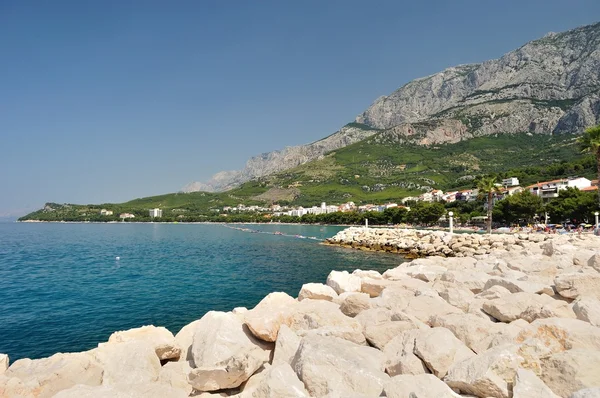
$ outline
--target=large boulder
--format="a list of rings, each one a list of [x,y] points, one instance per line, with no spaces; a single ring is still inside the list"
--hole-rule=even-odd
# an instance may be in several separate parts
[[[245,381],[270,358],[270,346],[257,340],[243,324],[236,314],[211,311],[202,317],[196,328],[192,350],[196,368],[189,373],[189,382],[196,389],[202,391],[212,391],[237,387]]]
[[[358,321],[343,314],[340,310],[338,305],[331,302],[319,300],[307,300],[302,301],[297,305],[296,310],[292,316],[289,326],[294,332],[300,336],[304,336],[310,334],[316,334],[326,336],[333,336],[345,339],[355,343],[365,345],[366,341],[362,331],[362,325]]]
[[[520,292],[490,300],[482,305],[483,310],[488,314],[502,322],[510,322],[522,317],[522,315],[529,307],[540,308],[547,304],[551,304],[555,301],[552,298],[546,295],[540,295],[532,293]]]
[[[155,346],[147,341],[139,340],[132,340],[127,342],[117,343],[108,343],[100,344],[98,348],[93,351],[95,358],[102,366],[104,370],[103,377],[103,385],[130,384],[142,384],[157,381],[161,367],[160,362],[155,352]]]
[[[328,394],[336,394],[332,396],[348,397],[362,394],[369,397],[379,396],[389,378],[384,372],[384,355],[378,349],[357,345],[348,341],[334,337],[328,337],[311,335],[303,338],[292,363],[292,367],[311,395],[315,397],[322,397]]]
[[[178,362],[167,362],[161,369],[159,375],[158,382],[170,386],[175,389],[184,391],[188,396],[192,391],[192,387],[188,381],[188,375],[192,369],[187,361],[180,361]]]
[[[593,272],[582,273],[580,272],[559,274],[554,280],[557,292],[564,297],[574,299],[585,296],[594,298],[600,300],[600,273],[592,271]]]
[[[537,303],[531,306],[521,313],[521,318],[529,322],[532,322],[537,319],[550,318],[577,318],[572,308],[567,302],[560,300],[553,300],[547,304],[544,304],[540,307]]]
[[[494,285],[482,291],[475,296],[475,299],[480,299],[491,300],[512,294],[508,289],[499,285]]]
[[[262,376],[259,383],[254,388],[252,392],[252,398],[308,398],[309,395],[305,388],[304,384],[299,380],[297,375],[288,363],[281,363],[281,364],[268,367]],[[245,388],[243,395],[247,394]]]
[[[474,301],[474,293],[470,290],[464,287],[450,283],[452,282],[436,281],[433,287],[438,293],[440,297],[444,299],[447,303],[464,311],[468,311],[470,302]]]
[[[588,388],[582,389],[572,394],[571,394],[569,398],[600,398],[600,387],[597,387],[593,388]]]
[[[551,389],[531,370],[519,368],[517,372],[513,389],[513,398],[559,398],[557,395],[553,393]]]
[[[161,398],[165,397],[174,398],[184,398],[189,395],[184,391],[161,383],[148,383],[146,384],[125,384],[113,386],[106,386],[106,385],[94,387],[85,385],[77,385],[67,390],[64,390],[53,397],[58,398]]]
[[[346,292],[361,292],[361,278],[355,275],[348,274],[348,271],[332,271],[328,276],[326,284],[331,287],[339,294]]]
[[[0,377],[0,397],[35,397],[42,398],[51,397],[62,390],[68,389],[78,384],[93,386],[99,386],[102,382],[103,368],[90,353],[79,353],[67,354],[59,353],[47,358],[33,360],[29,359],[21,359],[14,362]]]
[[[453,283],[458,286],[468,289],[475,294],[480,293],[484,289],[486,282],[490,279],[490,275],[484,272],[471,270],[451,270],[453,271],[448,271],[441,275],[440,280]]]
[[[449,330],[468,347],[476,353],[480,353],[488,349],[493,333],[497,328],[497,324],[473,314],[448,314],[430,318],[429,323],[434,327],[442,327]]]
[[[344,298],[340,305],[340,309],[343,314],[350,317],[354,317],[363,311],[371,308],[371,303],[369,299],[370,295],[363,293],[348,293],[347,297]]]
[[[460,396],[454,392],[443,382],[431,374],[423,374],[419,375],[400,375],[392,377],[385,385],[384,390],[387,398],[409,398],[413,397],[422,398],[460,398]]]
[[[577,300],[574,304],[572,308],[578,320],[579,319],[588,322],[593,326],[600,327],[600,300],[593,298],[588,297],[584,297]]]
[[[187,361],[193,364],[193,359],[192,346],[194,333],[197,326],[200,320],[196,320],[186,325],[175,335],[175,341],[177,345],[181,348],[182,352],[179,359],[181,361]]]
[[[301,340],[287,325],[282,325],[279,331],[274,350],[272,364],[277,365],[281,363],[286,363],[291,364],[293,358],[299,346]]]
[[[298,296],[298,300],[301,301],[305,299],[332,301],[339,296],[334,289],[330,286],[319,283],[307,283],[302,286]]]
[[[153,346],[157,355],[160,360],[175,359],[179,359],[182,350],[177,344],[174,336],[170,331],[163,327],[158,327],[150,325],[123,331],[119,331],[110,335],[108,342],[111,343],[118,343],[130,341],[143,341],[147,342]]]
[[[551,348],[553,352],[557,352],[574,349],[581,349],[600,350],[600,328],[595,327],[586,322],[576,319],[551,318],[539,319],[533,322],[519,333],[515,339],[517,343],[521,343],[530,338],[535,338],[541,340],[547,347]]]
[[[390,321],[382,323],[370,325],[367,326],[364,333],[367,340],[371,345],[382,350],[389,341],[403,331],[420,328],[414,322],[406,321]]]
[[[403,374],[410,374],[415,375],[429,373],[428,369],[421,359],[414,354],[415,342],[416,338],[421,334],[421,330],[416,329],[402,332],[391,340],[385,346],[383,350],[385,361],[386,373],[392,376]]]
[[[587,265],[592,268],[599,272],[600,272],[600,253],[595,253],[595,254],[591,256],[588,260]]]
[[[542,359],[542,373],[541,377],[545,384],[561,397],[567,397],[571,394],[581,389],[600,386],[600,355],[600,351],[588,350],[567,350],[569,351],[560,352]]]
[[[0,374],[2,374],[5,372],[9,365],[9,356],[6,354],[0,354]]]
[[[397,310],[403,311],[407,314],[416,318],[424,323],[428,323],[430,318],[435,315],[445,315],[455,313],[464,313],[461,310],[447,303],[446,301],[439,297],[433,297],[424,295],[411,297],[405,304],[407,305],[396,307]]]
[[[298,303],[295,299],[283,292],[275,292],[269,294],[252,309],[244,314],[245,323],[253,334],[258,338],[264,341],[273,342],[276,340],[279,329],[282,324],[289,325],[292,316]]]
[[[437,327],[429,330],[423,330],[416,338],[414,352],[426,365],[431,372],[439,378],[443,378],[446,374],[449,368],[454,364],[476,356],[463,342],[456,338],[450,330],[441,327]]]
[[[518,346],[514,345],[503,345],[488,350],[478,355],[458,363],[450,368],[444,380],[451,388],[460,390],[464,394],[470,394],[481,397],[510,398],[513,383],[517,370],[521,366],[523,359],[518,353]]]
[[[493,286],[501,286],[507,289],[512,293],[517,293],[521,292],[553,295],[554,293],[552,286],[534,281],[525,281],[511,278],[501,277],[491,277],[486,283],[484,290],[485,290]]]

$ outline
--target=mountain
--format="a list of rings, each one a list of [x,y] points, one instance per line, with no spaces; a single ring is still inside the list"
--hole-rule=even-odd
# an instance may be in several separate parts
[[[230,189],[250,180],[293,168],[322,157],[327,153],[361,141],[385,129],[400,142],[423,146],[458,142],[470,138],[496,134],[515,133],[550,134],[580,133],[585,127],[600,123],[600,22],[561,33],[550,33],[496,59],[477,64],[462,65],[450,68],[436,74],[411,81],[388,96],[380,97],[353,122],[326,138],[306,145],[290,147],[251,158],[243,170],[216,173],[209,182],[188,184],[183,190],[187,192],[199,190],[218,192]]]

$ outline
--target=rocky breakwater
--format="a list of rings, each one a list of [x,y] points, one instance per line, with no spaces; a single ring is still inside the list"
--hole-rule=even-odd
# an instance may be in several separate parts
[[[490,254],[495,251],[503,251],[522,248],[531,243],[539,243],[553,238],[556,235],[534,234],[452,234],[442,231],[408,229],[351,227],[339,232],[334,236],[325,240],[325,244],[342,246],[365,250],[400,253],[413,258],[429,256],[460,257]]]
[[[430,257],[413,260],[381,274],[375,271],[331,272],[325,283],[306,283],[295,298],[283,293],[271,293],[252,309],[237,308],[230,312],[209,312],[174,335],[164,328],[149,326],[115,333],[93,350],[78,353],[60,354],[37,360],[21,359],[8,366],[8,357],[0,355],[0,397],[240,397],[356,397],[422,398],[469,397],[532,398],[537,397],[600,398],[600,237],[557,236],[548,241],[513,244],[492,250],[489,254],[463,257]]]

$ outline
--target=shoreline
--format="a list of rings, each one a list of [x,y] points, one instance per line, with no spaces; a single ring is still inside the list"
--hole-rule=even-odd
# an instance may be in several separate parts
[[[463,238],[455,252],[463,256],[426,256],[384,271],[331,271],[325,283],[306,282],[295,297],[279,292],[270,293],[252,309],[235,308],[228,312],[211,311],[174,334],[162,327],[146,326],[113,333],[107,341],[88,351],[62,354],[36,360],[20,359],[9,365],[9,358],[0,354],[0,396],[55,396],[59,398],[128,396],[133,397],[228,397],[249,398],[349,396],[374,397],[402,397],[414,394],[424,398],[473,396],[510,398],[521,389],[532,388],[547,397],[567,397],[584,388],[600,388],[600,374],[588,375],[587,369],[600,367],[600,238],[592,235],[525,235],[528,239],[512,236],[453,235],[438,231],[368,229],[379,238],[370,241],[354,227],[337,233],[342,237],[358,237],[352,241],[393,247],[398,244],[398,236],[437,239],[454,252],[452,238]],[[492,237],[498,244],[487,252],[480,252]],[[468,246],[477,242],[480,250]]]

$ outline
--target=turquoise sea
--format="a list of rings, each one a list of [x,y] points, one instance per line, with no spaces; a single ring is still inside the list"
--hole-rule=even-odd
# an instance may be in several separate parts
[[[295,234],[323,239],[334,235],[342,227],[281,225],[249,225],[244,227],[271,233],[249,233],[212,224],[138,224],[0,223],[0,353],[8,353],[12,361],[23,357],[40,358],[54,353],[87,350],[108,339],[111,332],[151,324],[166,327],[174,333],[187,323],[199,318],[210,309],[228,311],[238,306],[252,307],[271,291],[283,291],[295,297],[304,282],[324,282],[330,270],[374,269],[381,271],[396,266],[404,260],[397,255],[363,252],[321,245],[317,240],[296,238]],[[273,235],[277,231],[288,235]]]

